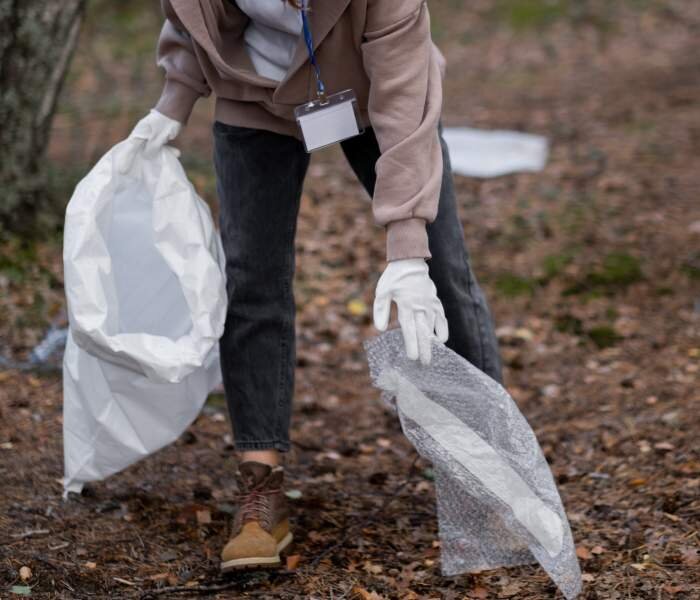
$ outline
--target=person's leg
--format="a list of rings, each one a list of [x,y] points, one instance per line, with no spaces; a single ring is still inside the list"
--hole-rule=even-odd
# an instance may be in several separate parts
[[[428,262],[430,276],[436,286],[438,295],[444,307],[449,329],[449,338],[446,345],[502,384],[501,361],[492,318],[484,295],[473,273],[456,204],[455,193],[448,148],[442,136],[442,124],[439,125],[440,139],[442,147],[444,168],[437,217],[433,223],[428,224],[429,247],[432,257]],[[355,174],[371,196],[376,182],[375,163],[381,153],[373,130],[369,127],[363,134],[342,142],[342,148]]]
[[[225,391],[233,429],[235,449],[244,453],[242,459],[277,464],[277,451],[289,451],[289,428],[294,387],[295,347],[295,308],[293,281],[295,266],[294,243],[300,198],[309,157],[297,139],[267,131],[227,125],[216,121],[213,127],[214,139],[214,158],[220,207],[220,226],[226,261],[228,308],[224,333],[220,341],[221,364]]]

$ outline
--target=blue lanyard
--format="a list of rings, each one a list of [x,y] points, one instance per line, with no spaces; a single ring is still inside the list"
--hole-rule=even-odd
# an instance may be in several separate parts
[[[325,87],[322,81],[321,76],[320,69],[317,63],[313,45],[313,40],[308,18],[307,14],[308,8],[308,0],[302,0],[301,16],[302,20],[304,37],[311,64],[313,66],[315,73],[317,85],[317,94],[319,98],[325,98]]]

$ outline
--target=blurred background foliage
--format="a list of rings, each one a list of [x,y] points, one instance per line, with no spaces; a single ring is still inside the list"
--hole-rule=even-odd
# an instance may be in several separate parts
[[[130,128],[156,100],[162,84],[161,74],[155,66],[155,45],[162,18],[158,0],[124,0],[117,3],[107,0],[88,0],[79,48],[68,71],[53,123],[48,158],[40,167],[45,170],[37,181],[43,186],[34,199],[41,198],[42,211],[21,220],[23,233],[33,232],[43,236],[47,231],[60,229],[60,223],[65,205],[76,183],[107,148],[127,134]],[[455,40],[464,45],[473,44],[498,32],[508,31],[517,36],[538,36],[547,47],[547,29],[557,25],[568,27],[573,33],[594,31],[602,45],[619,24],[619,20],[631,10],[649,14],[662,14],[671,19],[684,17],[670,2],[662,0],[622,0],[615,2],[600,0],[496,0],[468,2],[464,0],[432,0],[431,5],[433,36],[436,41]],[[202,172],[205,195],[210,196],[214,190],[209,178],[209,157],[199,161],[190,153],[186,158],[195,172]],[[455,11],[473,18],[462,20],[453,17]],[[0,212],[13,210],[6,203],[0,203]],[[12,234],[11,225],[1,233],[5,237]],[[37,218],[37,229],[29,221]]]

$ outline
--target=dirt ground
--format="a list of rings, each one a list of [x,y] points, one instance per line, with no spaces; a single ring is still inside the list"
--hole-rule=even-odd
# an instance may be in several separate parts
[[[553,148],[545,172],[480,181],[457,177],[460,211],[475,271],[487,293],[499,329],[507,387],[533,427],[549,461],[569,516],[584,577],[583,599],[700,599],[698,528],[700,512],[700,391],[700,11],[695,1],[550,2],[433,1],[431,7],[435,40],[448,58],[444,124],[518,129],[547,135]],[[432,472],[403,437],[396,417],[384,407],[370,384],[361,342],[376,333],[371,324],[372,291],[383,266],[384,237],[373,224],[368,202],[337,149],[314,156],[303,199],[297,241],[298,362],[292,449],[287,459],[296,541],[286,566],[278,571],[218,576],[218,553],[225,542],[232,513],[234,456],[222,397],[213,395],[202,415],[176,444],[64,503],[61,499],[62,454],[60,373],[0,372],[0,599],[30,593],[33,598],[255,598],[541,599],[561,597],[537,565],[447,578],[440,576]],[[51,155],[68,193],[74,178],[112,142],[124,137],[137,116],[150,106],[158,88],[151,56],[158,11],[125,1],[125,9],[92,10],[56,122]],[[0,352],[21,360],[62,308],[60,238],[32,245],[4,236],[0,247]],[[213,202],[210,138],[211,103],[202,102],[179,145],[193,182]],[[132,36],[128,49],[114,45],[115,31]]]

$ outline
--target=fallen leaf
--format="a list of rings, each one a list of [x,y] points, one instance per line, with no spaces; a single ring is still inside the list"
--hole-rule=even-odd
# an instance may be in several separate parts
[[[31,595],[31,588],[27,586],[12,586],[11,591],[11,593],[18,595],[29,596]]]
[[[700,562],[700,554],[697,549],[693,548],[686,548],[681,551],[682,559],[683,563],[689,566],[697,566]]]
[[[670,594],[674,595],[678,593],[685,592],[687,589],[687,587],[683,585],[676,585],[666,584],[663,586],[663,590]]]
[[[28,581],[32,576],[32,572],[30,568],[26,566],[22,566],[19,571],[20,579],[23,581]]]
[[[88,569],[96,569],[97,565],[95,562],[86,562],[84,566]]]
[[[166,573],[161,573],[150,576],[149,579],[155,581],[167,580],[170,576],[170,573],[164,572]]]
[[[592,555],[590,551],[586,548],[582,546],[578,546],[577,548],[576,546],[576,556],[582,560],[588,560],[592,558]]]
[[[488,592],[485,587],[479,586],[475,587],[475,588],[468,592],[469,597],[478,600],[484,600],[488,598]]]
[[[356,596],[360,598],[360,600],[383,600],[384,597],[380,595],[373,591],[369,591],[357,585],[352,588],[351,592]]]
[[[359,299],[351,299],[347,304],[347,308],[349,313],[354,316],[361,316],[367,314],[368,308],[366,304],[363,300]]]
[[[515,596],[520,595],[521,589],[521,584],[518,582],[512,582],[503,587],[498,593],[499,598],[510,598]]]
[[[595,581],[595,577],[593,574],[587,573],[583,573],[581,576],[582,581],[589,583]]]
[[[605,552],[605,548],[599,545],[596,545],[598,546],[594,546],[591,550],[591,553],[597,555],[602,554]]]
[[[381,565],[379,565],[373,564],[366,560],[363,567],[365,571],[366,571],[373,574],[378,574],[382,573],[383,569]]]
[[[177,552],[173,550],[168,550],[161,552],[158,556],[159,561],[167,562],[172,561],[178,559],[179,556]]]
[[[302,493],[300,490],[296,489],[286,490],[285,494],[288,498],[293,499],[298,499],[302,497]]]
[[[675,446],[669,442],[660,442],[654,444],[654,448],[658,450],[668,451],[672,450],[676,447]]]
[[[317,542],[322,541],[324,540],[324,536],[320,533],[318,531],[312,530],[308,532],[307,537],[313,542]]]
[[[197,522],[202,525],[206,524],[210,524],[212,521],[211,516],[211,512],[207,509],[203,509],[205,510],[200,510],[196,512]]]
[[[288,570],[292,570],[296,569],[299,563],[301,558],[299,554],[293,554],[295,555],[291,555],[287,556],[286,561],[286,567]]]

